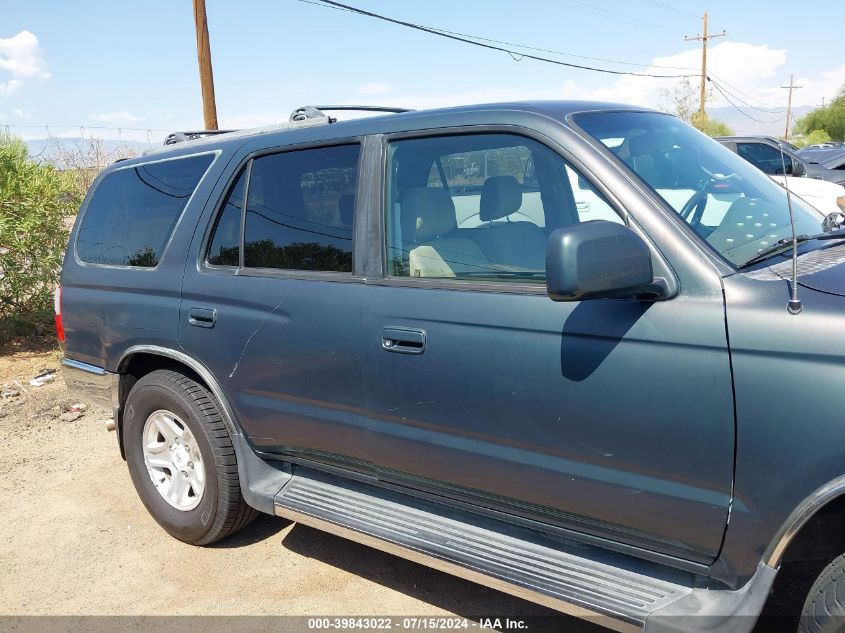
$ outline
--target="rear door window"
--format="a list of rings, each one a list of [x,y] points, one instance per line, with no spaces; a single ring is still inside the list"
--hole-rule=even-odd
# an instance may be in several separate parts
[[[182,213],[201,179],[213,161],[214,155],[207,154],[143,164],[116,170],[104,177],[96,189],[84,215],[76,243],[76,253],[81,261],[96,264],[138,267],[156,267],[159,262]]]
[[[360,145],[351,144],[273,154],[254,159],[250,173],[244,234],[244,267],[352,273],[353,234],[358,164]]]

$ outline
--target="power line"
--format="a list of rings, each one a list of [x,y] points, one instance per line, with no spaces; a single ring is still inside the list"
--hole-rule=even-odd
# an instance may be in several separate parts
[[[780,114],[782,110],[776,110],[766,107],[755,106],[746,102],[737,95],[741,95],[748,99],[750,99],[762,104],[764,101],[752,96],[726,81],[722,78],[715,75],[712,71],[707,74],[711,81],[715,79],[719,82],[726,91],[729,91],[732,96],[749,107],[764,113],[775,114]]]
[[[419,24],[405,21],[361,9],[332,0],[320,0],[316,2],[312,0],[296,0],[308,4],[343,9],[361,15],[377,19],[441,37],[487,49],[506,53],[517,61],[528,59],[576,69],[618,75],[658,78],[680,78],[697,77],[697,74],[658,74],[633,72],[581,65],[522,52],[500,46],[473,40],[468,38],[476,36],[457,35]]]
[[[696,69],[688,67],[667,66],[661,65],[616,60],[608,58],[589,56],[542,48],[534,47],[522,44],[505,41],[457,32],[434,27],[430,27],[432,30],[453,35],[509,46],[530,50],[558,55],[605,62],[622,65],[657,68],[675,70],[686,70],[691,71]]]
[[[680,15],[687,16],[693,18],[697,20],[701,18],[698,15],[682,10],[676,8],[665,4],[656,0],[643,0],[643,1],[662,8],[673,12]]]
[[[786,117],[782,117],[773,121],[765,121],[750,115],[732,101],[717,83],[708,78],[716,89],[730,105],[736,109],[740,114],[749,119],[762,124],[773,124],[781,121]]]
[[[613,19],[644,28],[660,31],[682,33],[682,30],[653,23],[595,6],[580,0],[554,0],[558,3],[562,2],[576,9],[592,13],[604,17]]]
[[[725,92],[745,106],[753,110],[766,114],[781,114],[783,110],[768,109],[755,106],[749,103],[736,94],[736,90],[729,89],[731,86],[711,73],[708,76],[708,80],[715,85],[717,79],[719,84],[720,82],[722,88]]]

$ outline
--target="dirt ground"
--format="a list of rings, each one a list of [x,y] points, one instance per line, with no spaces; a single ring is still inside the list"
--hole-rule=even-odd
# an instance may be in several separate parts
[[[0,403],[0,615],[248,615],[414,616],[455,615],[473,617],[541,615],[556,630],[594,632],[603,629],[554,613],[535,605],[310,528],[265,515],[239,534],[209,548],[192,547],[170,537],[153,521],[139,501],[113,435],[104,428],[108,413],[97,409],[74,410],[78,401],[65,387],[59,368],[59,352],[49,347],[40,351],[9,350],[0,357],[0,384],[7,396]],[[29,381],[44,370],[56,370],[56,379],[40,387],[29,386]]]

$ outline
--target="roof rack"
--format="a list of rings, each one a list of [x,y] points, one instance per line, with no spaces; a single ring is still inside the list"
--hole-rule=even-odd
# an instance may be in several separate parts
[[[304,106],[296,109],[291,113],[289,121],[292,124],[300,124],[304,122],[330,124],[336,122],[336,118],[328,116],[324,111],[365,111],[389,113],[403,113],[410,112],[414,110],[398,107],[363,105],[321,105],[317,106]],[[170,133],[164,140],[164,145],[171,145],[187,141],[195,140],[203,137],[229,133],[238,130],[194,130]]]
[[[204,136],[208,136],[229,133],[237,130],[196,130],[192,131],[186,131],[170,133],[164,140],[164,145],[169,145],[196,139],[200,138]]]
[[[300,122],[308,120],[323,120],[328,123],[334,123],[338,119],[326,115],[324,111],[365,111],[391,113],[401,113],[412,112],[412,109],[386,106],[358,105],[319,105],[317,106],[305,106],[298,108],[291,113],[290,120],[291,123]]]

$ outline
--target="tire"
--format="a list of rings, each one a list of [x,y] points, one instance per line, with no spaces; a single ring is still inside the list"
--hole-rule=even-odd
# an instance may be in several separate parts
[[[798,633],[845,633],[845,553],[826,566],[810,589],[802,611],[799,626]]]
[[[236,454],[217,401],[205,387],[178,371],[158,370],[145,375],[134,384],[127,398],[123,421],[123,439],[128,468],[137,493],[153,518],[172,536],[184,542],[197,545],[207,545],[233,534],[249,524],[258,513],[243,500],[239,481]]]

